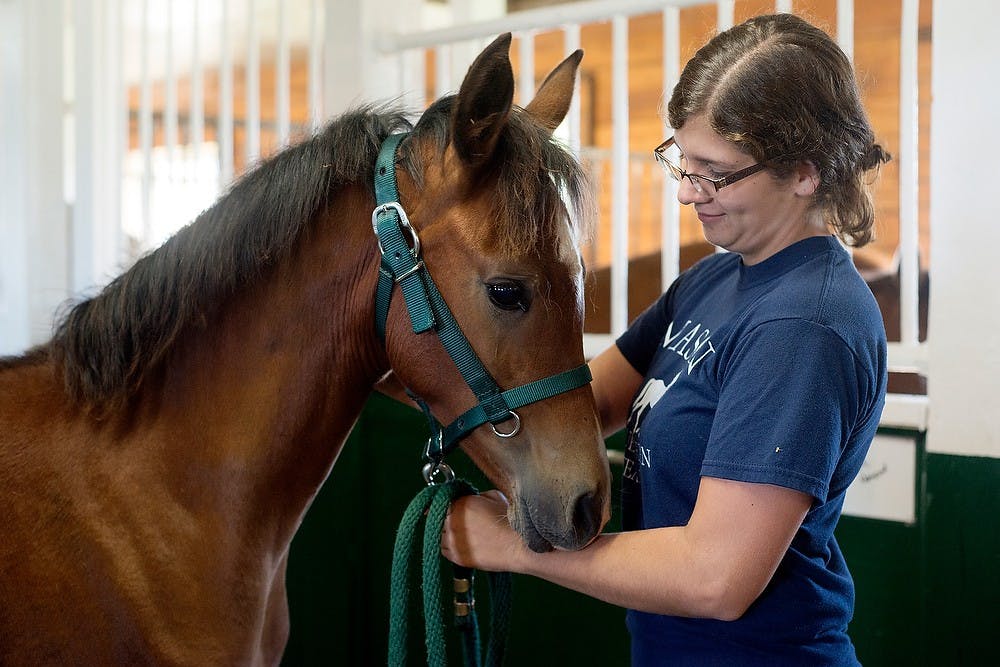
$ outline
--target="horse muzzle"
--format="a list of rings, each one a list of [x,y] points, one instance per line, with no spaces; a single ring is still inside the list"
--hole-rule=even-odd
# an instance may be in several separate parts
[[[586,546],[596,538],[609,518],[608,495],[605,488],[582,493],[564,507],[543,507],[527,503],[521,495],[517,495],[509,513],[509,519],[512,526],[531,551],[541,553],[553,550],[577,550]]]

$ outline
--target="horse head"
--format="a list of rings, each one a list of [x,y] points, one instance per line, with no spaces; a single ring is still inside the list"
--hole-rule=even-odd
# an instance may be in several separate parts
[[[457,94],[442,99],[430,106],[397,150],[398,196],[413,229],[410,246],[419,238],[422,262],[486,373],[502,391],[521,387],[583,366],[583,268],[577,244],[588,212],[586,182],[579,163],[551,137],[569,108],[582,51],[569,56],[545,79],[532,102],[522,109],[512,104],[514,81],[509,56],[510,34],[499,37],[472,64]],[[509,520],[531,549],[580,548],[595,538],[608,518],[609,471],[592,391],[586,382],[525,405],[496,423],[486,422],[463,435],[460,446],[510,500]],[[479,400],[437,336],[417,330],[403,298],[392,299],[385,325],[385,347],[394,375],[443,424],[453,423]]]

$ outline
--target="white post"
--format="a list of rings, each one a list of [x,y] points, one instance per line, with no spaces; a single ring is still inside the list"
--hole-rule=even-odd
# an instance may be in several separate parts
[[[278,14],[278,31],[275,88],[275,96],[277,128],[277,147],[284,147],[289,143],[290,133],[290,43],[288,31],[286,4],[279,0],[277,8]]]
[[[120,271],[123,258],[121,216],[122,161],[127,134],[121,53],[121,0],[79,0],[74,4],[75,46],[74,72],[75,166],[75,197],[72,220],[72,287],[74,292],[87,292],[105,283]]]
[[[175,10],[173,0],[165,0],[166,22],[165,68],[164,83],[165,88],[163,117],[164,143],[168,168],[168,178],[172,185],[178,176],[176,163],[178,159],[177,150],[179,136],[177,79],[175,68],[176,53],[175,48],[176,33],[175,27]]]
[[[900,322],[901,342],[904,347],[915,347],[918,341],[919,237],[919,180],[918,61],[919,0],[902,0],[900,78],[899,177],[899,239],[900,273]]]
[[[246,57],[244,71],[245,93],[244,153],[245,159],[244,170],[248,170],[254,166],[260,155],[260,47],[259,32],[257,28],[257,0],[246,0],[247,28],[247,38]]]
[[[664,173],[660,175],[663,183],[661,206],[662,219],[661,226],[661,287],[664,292],[679,274],[680,254],[680,208],[677,199],[678,183]],[[665,110],[680,75],[680,9],[666,7],[663,11],[663,49],[662,53],[664,98],[662,104]]]
[[[219,99],[217,127],[217,137],[220,155],[220,164],[219,189],[223,190],[229,186],[234,176],[234,136],[233,67],[231,49],[231,41],[229,0],[221,0],[220,45]]]
[[[64,148],[63,137],[63,4],[61,0],[14,0],[0,3],[0,135],[3,139],[3,149],[0,153],[0,268],[0,354],[15,354],[50,337],[53,312],[67,296],[69,282],[67,217],[63,181]]]
[[[201,59],[201,42],[200,38],[201,26],[199,6],[199,0],[193,0],[191,31],[192,35],[191,58],[191,79],[189,135],[188,144],[190,148],[192,158],[191,163],[197,166],[201,153],[201,146],[204,139],[204,66]]]
[[[142,243],[150,244],[153,235],[152,212],[152,185],[153,165],[152,161],[153,139],[152,80],[150,64],[150,47],[149,0],[140,0],[140,34],[139,53],[140,65],[140,92],[138,125],[140,150],[142,156],[141,195]]]
[[[568,139],[567,144],[574,153],[579,156],[581,145],[581,95],[580,76],[578,70],[575,89],[566,121]],[[564,48],[567,57],[581,47],[581,30],[577,23],[564,28]]]
[[[395,55],[381,55],[377,44],[387,35],[413,30],[420,25],[420,0],[401,0],[392,4],[391,11],[383,4],[358,0],[326,0],[325,7],[324,101],[323,107],[328,119],[362,103],[388,100],[397,97],[406,79],[402,71],[404,60]]]
[[[630,167],[629,160],[628,48],[628,17],[616,15],[612,21],[612,216],[611,305],[611,334],[616,337],[626,330],[628,322],[629,196]]]
[[[31,345],[27,290],[21,288],[27,281],[27,231],[26,216],[28,205],[26,194],[24,162],[29,151],[29,141],[25,134],[27,94],[28,81],[32,79],[27,71],[25,23],[25,2],[13,3],[0,3],[0,137],[4,138],[4,150],[0,152],[0,235],[5,240],[0,246],[0,356],[18,353]]]
[[[519,67],[516,98],[521,106],[525,106],[533,99],[535,92],[535,50],[534,43],[535,31],[530,30],[521,32],[517,35],[518,41]]]
[[[451,46],[446,44],[435,47],[435,96],[440,97],[453,91],[452,80]]]
[[[721,33],[734,26],[735,8],[735,0],[717,0],[717,32]]]
[[[838,0],[837,5],[837,39],[839,46],[853,63],[854,38],[854,4],[853,0]]]
[[[996,125],[996,109],[1000,107],[1000,89],[986,82],[995,80],[995,65],[1000,59],[1000,40],[996,39],[996,4],[990,0],[933,3],[932,79],[930,205],[932,273],[928,346],[928,397],[930,404],[927,449],[936,452],[1000,458],[1000,429],[997,425],[997,398],[1000,394],[1000,300],[995,287],[998,283],[997,249],[1000,245],[1000,227],[991,188],[1000,178],[1000,169],[989,158],[978,168],[970,168],[970,159],[1000,155],[1000,135],[993,131]]]
[[[310,131],[314,133],[318,131],[323,122],[322,91],[322,60],[322,56],[324,29],[322,0],[310,0],[310,20],[308,62],[308,98]]]

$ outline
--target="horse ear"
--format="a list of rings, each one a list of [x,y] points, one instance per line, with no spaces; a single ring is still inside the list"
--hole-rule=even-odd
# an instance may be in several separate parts
[[[509,57],[511,34],[505,33],[496,38],[476,59],[470,67],[460,88],[452,118],[451,132],[453,145],[460,158],[473,166],[480,166],[491,158],[512,106],[514,85],[513,73]]]
[[[577,70],[583,55],[583,51],[579,49],[569,56],[548,75],[539,88],[535,96],[527,106],[526,111],[551,132],[555,130],[563,120],[568,112],[574,91]]]

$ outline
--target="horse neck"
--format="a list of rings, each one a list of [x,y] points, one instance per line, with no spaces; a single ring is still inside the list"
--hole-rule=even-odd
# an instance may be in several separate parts
[[[233,495],[243,498],[240,506],[253,513],[252,521],[260,526],[271,513],[278,543],[286,546],[313,496],[328,473],[377,378],[385,371],[385,357],[374,335],[374,292],[377,274],[376,248],[370,225],[370,201],[359,191],[344,192],[309,228],[293,253],[258,283],[242,290],[207,329],[187,335],[167,363],[161,390],[140,399],[137,413],[168,447],[170,469],[183,486],[188,486],[191,466],[216,476],[218,488],[204,491],[230,507]],[[204,503],[213,512],[214,502]]]

